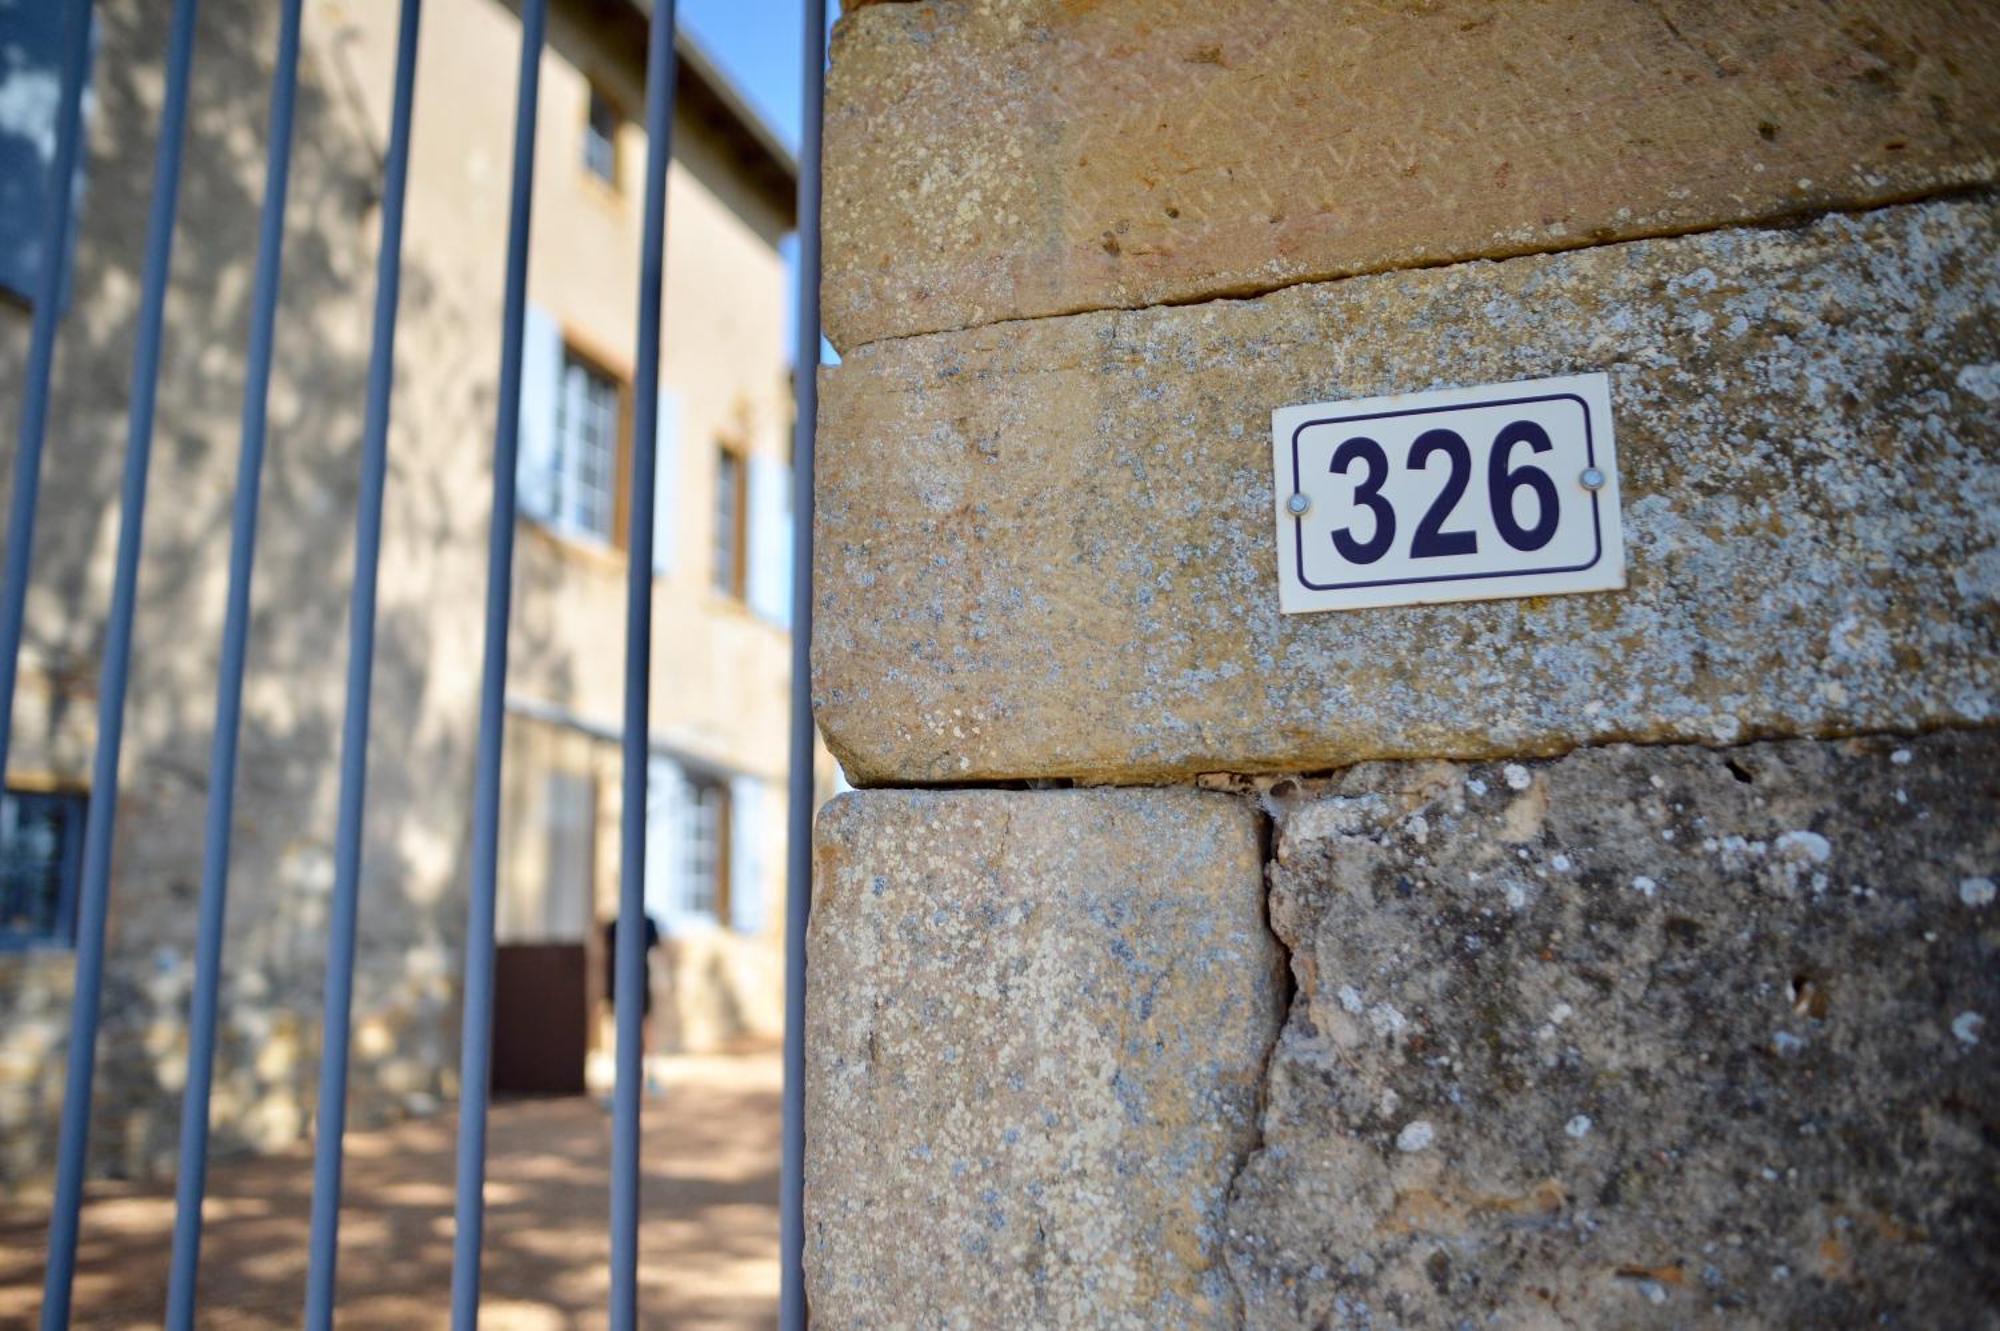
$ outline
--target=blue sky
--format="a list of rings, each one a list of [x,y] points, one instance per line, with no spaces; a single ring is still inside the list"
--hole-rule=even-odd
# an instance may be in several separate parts
[[[720,65],[794,152],[799,145],[801,32],[802,0],[679,0],[677,18]],[[837,0],[829,0],[829,19],[839,12]]]
[[[678,0],[677,19],[720,66],[788,147],[797,152],[800,140],[801,100],[802,0]],[[785,313],[785,345],[789,354],[793,339],[793,301],[788,298]],[[796,235],[787,237],[781,249],[789,273],[797,253]],[[821,360],[831,362],[838,359],[823,339]],[[828,0],[829,23],[838,15],[838,0]]]

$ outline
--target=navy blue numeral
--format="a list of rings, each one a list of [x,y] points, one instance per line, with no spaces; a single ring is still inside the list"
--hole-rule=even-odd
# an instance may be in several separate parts
[[[1497,436],[1488,461],[1488,484],[1494,522],[1503,539],[1513,548],[1526,552],[1542,549],[1553,538],[1559,521],[1559,502],[1554,483],[1545,471],[1527,464],[1510,470],[1507,462],[1516,444],[1525,442],[1535,454],[1548,452],[1553,445],[1544,429],[1533,421],[1512,421]],[[1513,501],[1516,490],[1524,486],[1533,491],[1537,500],[1537,515],[1532,525],[1524,528],[1516,521]]]
[[[1509,465],[1516,446],[1525,443],[1533,454],[1549,453],[1553,446],[1545,429],[1531,420],[1509,422],[1496,437],[1486,465],[1488,496],[1495,527],[1507,545],[1526,553],[1541,549],[1553,539],[1560,519],[1560,500],[1549,473],[1531,464]],[[1465,495],[1473,470],[1470,448],[1460,433],[1437,427],[1416,437],[1404,462],[1407,470],[1423,472],[1434,455],[1443,452],[1449,465],[1443,485],[1415,529],[1410,548],[1411,558],[1434,558],[1477,554],[1479,537],[1475,530],[1445,531],[1444,527]],[[1396,534],[1396,513],[1381,491],[1388,478],[1390,464],[1384,448],[1373,438],[1358,435],[1343,442],[1332,455],[1330,473],[1343,476],[1356,461],[1365,464],[1364,478],[1355,486],[1354,502],[1370,510],[1373,530],[1365,540],[1356,537],[1351,528],[1339,528],[1330,534],[1340,555],[1352,564],[1372,564],[1387,555]],[[1514,497],[1524,487],[1534,494],[1537,506],[1533,522],[1525,527],[1515,518]]]
[[[1472,554],[1477,552],[1477,533],[1473,531],[1446,532],[1441,529],[1466,491],[1472,469],[1470,449],[1464,439],[1454,431],[1439,428],[1425,432],[1414,441],[1405,463],[1410,470],[1421,471],[1435,453],[1444,452],[1450,465],[1445,484],[1418,525],[1409,552],[1414,559]]]
[[[1368,473],[1355,490],[1354,501],[1367,507],[1373,516],[1374,528],[1367,541],[1357,540],[1348,527],[1335,530],[1331,538],[1343,558],[1353,564],[1370,564],[1382,558],[1393,543],[1396,525],[1394,509],[1379,493],[1389,474],[1389,461],[1383,449],[1374,439],[1355,437],[1343,442],[1333,455],[1330,472],[1343,475],[1355,461],[1365,461]]]

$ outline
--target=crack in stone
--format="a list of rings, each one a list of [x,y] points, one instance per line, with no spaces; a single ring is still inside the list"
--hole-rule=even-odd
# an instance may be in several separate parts
[[[1581,234],[1570,240],[1545,235],[1532,242],[1473,247],[1404,262],[1328,268],[1277,281],[1222,283],[1187,294],[1139,304],[1085,303],[1052,307],[1045,312],[923,328],[834,347],[844,363],[873,349],[934,338],[1095,314],[1135,315],[1190,306],[1253,301],[1301,287],[1328,285],[1357,279],[1486,263],[1497,263],[1728,231],[1795,231],[1830,217],[1861,217],[1888,209],[1926,202],[1990,198],[1996,191],[1989,165],[1953,183],[1929,184],[1903,191],[1887,190],[1857,203],[1776,208],[1747,216],[1692,224],[1640,227],[1610,235]]]
[[[1263,925],[1282,957],[1280,972],[1284,986],[1257,1079],[1258,1095],[1252,1140],[1236,1160],[1223,1191],[1223,1223],[1217,1261],[1235,1297],[1235,1322],[1239,1327],[1247,1324],[1247,1299],[1229,1258],[1230,1218],[1240,1180],[1253,1161],[1266,1149],[1271,1109],[1271,1077],[1285,1030],[1289,1027],[1299,988],[1291,947],[1272,923],[1271,892],[1280,830],[1270,802],[1260,794],[1243,796],[1257,812]]]

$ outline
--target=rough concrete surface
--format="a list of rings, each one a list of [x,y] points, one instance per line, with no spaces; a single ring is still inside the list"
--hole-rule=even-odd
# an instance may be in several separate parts
[[[1586,741],[1748,739],[1985,722],[1995,716],[2000,583],[2000,230],[1989,198],[1897,207],[1787,230],[1741,229],[1293,288],[1255,300],[1068,316],[876,344],[824,373],[817,523],[816,709],[829,743],[858,784],[1062,777],[1132,783],[1216,770],[1316,770],[1370,758],[1558,753]],[[1275,406],[1602,369],[1609,373],[1621,468],[1630,588],[1614,593],[1280,617],[1277,600],[1268,414]]]
[[[2000,1325],[1996,1032],[2000,1032],[1999,735],[1965,731],[1926,738],[1587,750],[1550,763],[1366,765],[1327,782],[1280,784],[1271,919],[1291,949],[1298,993],[1273,1063],[1263,1141],[1231,1196],[1229,1258],[1253,1328],[1508,1327],[1988,1327]]]
[[[1261,818],[1248,801],[1186,790],[862,792],[836,798],[820,816],[808,996],[807,1279],[816,1328],[1233,1327],[1241,1313],[1221,1260],[1225,1191],[1254,1140],[1258,1085],[1285,1003],[1282,956],[1263,919]]]
[[[1993,182],[2000,155],[2000,9],[1972,0],[1853,0],[1833,8],[1791,0],[1511,3],[1471,0],[1330,5],[1308,0],[929,0],[870,6],[849,15],[836,32],[827,104],[824,310],[829,335],[842,352],[881,338],[1082,310],[1182,302],[1392,268],[1549,250],[1911,198],[1952,186]]]

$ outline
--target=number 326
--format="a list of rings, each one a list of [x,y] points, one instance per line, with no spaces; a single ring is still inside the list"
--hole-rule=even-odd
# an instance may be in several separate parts
[[[1560,514],[1557,492],[1549,474],[1534,465],[1509,466],[1516,446],[1525,443],[1533,454],[1547,453],[1553,446],[1546,432],[1533,421],[1508,423],[1497,435],[1485,468],[1492,523],[1507,544],[1524,553],[1541,549],[1554,537]],[[1477,554],[1478,532],[1444,528],[1464,495],[1473,471],[1470,448],[1459,433],[1439,427],[1419,435],[1410,446],[1404,465],[1410,471],[1424,471],[1434,454],[1443,453],[1450,464],[1445,483],[1417,525],[1408,553],[1415,559]],[[1346,526],[1330,533],[1341,556],[1352,564],[1372,564],[1387,554],[1396,539],[1396,510],[1380,492],[1389,477],[1390,461],[1384,448],[1373,438],[1358,436],[1345,440],[1333,453],[1329,472],[1344,476],[1359,462],[1365,471],[1354,491],[1354,502],[1367,508],[1373,517],[1373,532],[1361,540]],[[1515,493],[1525,487],[1536,497],[1534,522],[1524,526],[1515,518]]]

